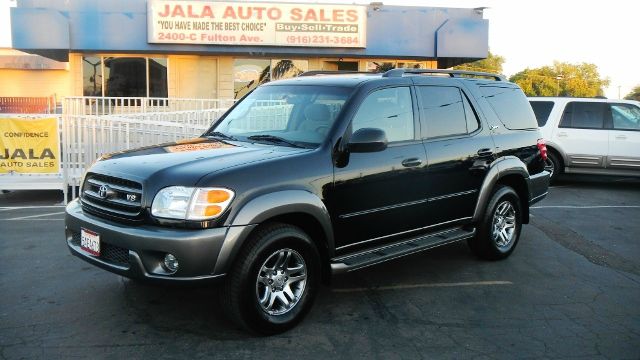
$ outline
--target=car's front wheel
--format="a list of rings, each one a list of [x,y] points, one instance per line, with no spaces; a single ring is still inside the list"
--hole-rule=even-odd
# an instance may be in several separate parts
[[[319,254],[313,240],[303,231],[297,227],[285,224],[269,224],[259,229],[248,239],[248,243],[240,253],[226,280],[222,300],[228,314],[232,320],[246,329],[263,334],[274,334],[288,330],[301,321],[311,307],[319,286],[320,266]]]
[[[482,258],[490,260],[498,260],[508,257],[514,250],[519,239],[522,223],[522,212],[520,198],[513,188],[501,185],[494,192],[488,204],[483,217],[478,225],[476,236],[468,241],[470,247],[475,254]]]

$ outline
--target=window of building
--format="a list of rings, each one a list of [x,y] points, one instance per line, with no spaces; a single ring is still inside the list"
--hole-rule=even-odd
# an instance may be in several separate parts
[[[100,57],[86,56],[83,59],[83,64],[82,68],[83,74],[83,96],[102,96],[102,60]]]
[[[149,97],[155,97],[164,98],[168,97],[168,89],[167,68],[168,62],[166,58],[148,58],[149,84]]]
[[[425,69],[426,67],[424,62],[398,62],[396,67],[398,68],[415,69]]]
[[[560,123],[560,127],[567,128],[577,128],[600,129],[604,128],[605,119],[611,116],[611,112],[608,104],[603,102],[579,102],[569,102],[566,106]]]
[[[233,72],[234,78],[234,98],[238,99],[242,97],[262,83],[268,82],[270,78],[270,67],[271,61],[262,59],[235,59]]]
[[[238,99],[245,95],[256,87],[269,81],[290,78],[298,76],[304,72],[308,71],[308,60],[276,59],[234,59],[234,98]]]
[[[465,113],[465,104],[463,101],[463,97],[458,88],[454,87],[428,86],[421,86],[419,89],[421,104],[425,117],[427,134],[428,138],[434,138],[461,135],[468,134],[468,130],[467,119]],[[475,119],[475,125],[471,131],[477,130],[477,119]],[[469,105],[469,112],[475,117]]]
[[[386,61],[370,61],[368,62],[367,63],[366,68],[368,72],[383,73],[389,70],[396,68],[396,62]]]
[[[168,94],[167,73],[167,58],[127,57],[113,57],[83,56],[83,96],[131,97],[157,97],[166,98]]]
[[[341,60],[337,61],[322,61],[322,70],[329,71],[359,71],[359,65],[358,61],[344,61]]]
[[[370,94],[362,103],[353,119],[352,126],[352,131],[354,132],[362,128],[378,128],[384,130],[389,142],[405,141],[414,139],[414,120],[411,96],[411,93],[408,87],[398,87],[378,90]]]
[[[530,101],[531,106],[535,114],[539,127],[545,126],[547,122],[554,105],[554,102],[550,101]]]
[[[275,60],[271,60],[271,80],[275,81],[276,80],[289,78],[296,77],[304,72],[308,71],[308,61],[306,60],[273,59]]]

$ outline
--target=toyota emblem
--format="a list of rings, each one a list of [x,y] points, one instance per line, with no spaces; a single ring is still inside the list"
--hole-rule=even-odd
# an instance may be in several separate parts
[[[105,199],[109,196],[109,192],[110,188],[106,185],[101,185],[98,191],[98,195],[100,198]]]

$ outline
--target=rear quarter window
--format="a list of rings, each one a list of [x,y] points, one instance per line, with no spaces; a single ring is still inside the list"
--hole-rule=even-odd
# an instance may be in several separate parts
[[[531,106],[533,110],[539,127],[545,126],[547,122],[554,105],[554,102],[550,101],[530,101]]]
[[[535,115],[527,99],[521,89],[516,87],[502,86],[481,86],[480,89],[484,97],[493,109],[500,120],[507,129],[513,130],[534,129],[538,126]]]

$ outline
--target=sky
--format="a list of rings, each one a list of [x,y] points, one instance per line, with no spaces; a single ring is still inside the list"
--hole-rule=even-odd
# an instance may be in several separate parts
[[[484,12],[484,17],[489,20],[489,47],[491,52],[504,57],[506,61],[503,67],[505,75],[509,76],[527,68],[533,68],[552,64],[554,60],[565,62],[578,63],[586,62],[596,64],[602,76],[610,78],[611,86],[604,91],[608,98],[618,98],[618,94],[623,97],[635,86],[640,85],[640,35],[639,30],[640,4],[639,0],[467,0],[382,0],[384,5],[428,6],[473,8],[488,7]],[[8,8],[16,0],[0,0],[0,47],[10,47],[10,32]],[[367,4],[371,1],[353,0],[328,0],[324,1],[280,0],[275,2]]]

